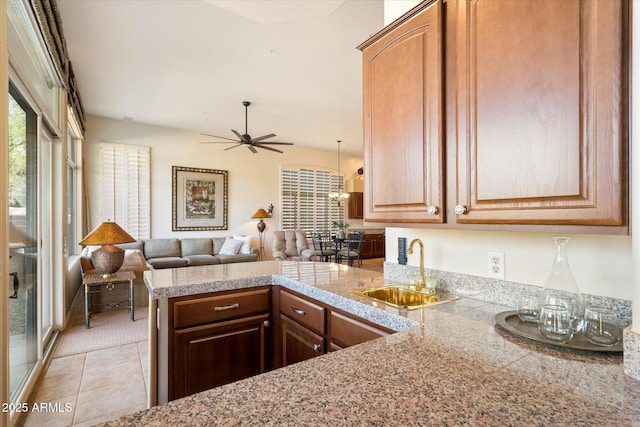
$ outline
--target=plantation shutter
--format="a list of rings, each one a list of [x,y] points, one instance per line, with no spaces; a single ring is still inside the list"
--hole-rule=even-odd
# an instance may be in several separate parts
[[[328,200],[328,194],[338,189],[343,182],[344,178],[327,170],[306,168],[287,167],[281,170],[281,227],[286,230],[301,229],[309,233],[315,231],[323,231],[333,229],[333,221],[344,221],[344,206]]]
[[[132,236],[137,239],[150,238],[150,147],[113,143],[99,143],[100,165],[100,221],[111,220],[116,222]]]

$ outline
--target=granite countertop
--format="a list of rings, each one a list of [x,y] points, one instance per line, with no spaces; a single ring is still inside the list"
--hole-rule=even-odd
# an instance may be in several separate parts
[[[402,311],[383,306],[375,307],[367,300],[349,293],[355,287],[377,286],[386,282],[381,274],[327,263],[287,263],[262,262],[252,268],[226,267],[217,272],[196,271],[181,273],[181,269],[144,273],[154,299],[216,289],[258,286],[270,280],[320,299],[324,298],[371,316],[369,309],[379,312],[376,321],[395,325],[398,333],[148,409],[104,424],[108,426],[215,425],[493,425],[640,425],[640,382],[624,374],[621,355],[574,351],[531,342],[512,336],[494,324],[495,314],[512,308],[466,298],[420,310]],[[195,281],[188,285],[186,276]],[[197,278],[208,274],[210,279]]]

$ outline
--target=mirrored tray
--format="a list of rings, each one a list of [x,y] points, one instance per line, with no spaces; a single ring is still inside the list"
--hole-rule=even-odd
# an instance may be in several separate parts
[[[537,323],[527,322],[522,321],[518,316],[516,311],[507,311],[496,314],[495,319],[497,324],[512,334],[539,342],[556,346],[561,347],[579,350],[601,352],[623,352],[622,340],[612,346],[601,346],[593,344],[586,339],[582,332],[576,335],[568,343],[560,343],[546,339],[539,333]]]

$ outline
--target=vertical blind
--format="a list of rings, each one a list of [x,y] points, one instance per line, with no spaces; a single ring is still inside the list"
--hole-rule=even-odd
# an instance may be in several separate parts
[[[101,222],[110,219],[116,222],[132,236],[137,239],[150,238],[150,147],[113,143],[101,142],[99,146],[100,158],[100,216]]]
[[[308,232],[329,230],[333,229],[333,221],[344,221],[344,207],[328,199],[328,193],[339,191],[343,186],[344,177],[333,173],[328,170],[290,167],[282,167],[281,172],[281,207],[282,229],[301,229]]]

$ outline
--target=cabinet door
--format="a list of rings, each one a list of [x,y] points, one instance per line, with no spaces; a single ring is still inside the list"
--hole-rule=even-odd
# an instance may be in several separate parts
[[[173,372],[171,378],[169,401],[265,372],[265,358],[268,342],[266,335],[265,323],[269,318],[268,314],[256,316],[184,329],[174,331]]]
[[[455,138],[449,138],[449,145],[457,148],[457,205],[466,206],[466,214],[456,216],[459,223],[573,224],[594,225],[623,225],[626,184],[625,158],[625,111],[623,78],[626,72],[623,63],[626,5],[619,0],[593,1],[567,0],[501,0],[497,1],[448,1],[448,27],[454,34],[455,53],[449,62],[455,69],[454,82],[449,87],[456,95],[449,97],[448,116],[456,122]]]
[[[282,350],[283,366],[289,365],[318,356],[325,353],[325,347],[324,338],[309,329],[290,319],[286,315],[281,315],[282,334]]]
[[[355,192],[350,194],[348,201],[348,218],[353,219],[363,219],[364,215],[363,208],[363,192]]]
[[[364,161],[366,168],[364,211],[365,220],[385,222],[443,222],[444,216],[443,146],[442,47],[442,1],[437,1],[415,16],[363,48],[363,65]]]
[[[387,330],[381,327],[375,327],[362,321],[335,311],[331,310],[329,316],[329,335],[328,333],[329,346],[332,351],[369,341],[378,338],[386,336],[390,334]]]

